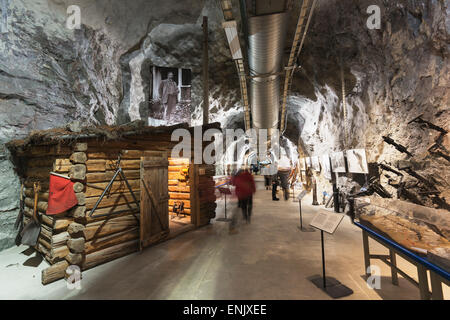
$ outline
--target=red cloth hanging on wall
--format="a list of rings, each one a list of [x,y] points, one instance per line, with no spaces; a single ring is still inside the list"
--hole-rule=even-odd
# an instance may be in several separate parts
[[[50,176],[49,191],[48,207],[46,213],[48,215],[54,215],[62,213],[68,210],[78,204],[78,201],[75,194],[73,187],[74,183],[69,179],[59,176],[51,174]]]

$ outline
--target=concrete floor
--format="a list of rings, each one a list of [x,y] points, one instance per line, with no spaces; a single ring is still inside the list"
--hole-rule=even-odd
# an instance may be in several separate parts
[[[240,224],[238,234],[229,235],[227,222],[214,222],[210,225],[181,235],[171,240],[84,272],[80,290],[69,290],[63,280],[44,286],[40,282],[40,273],[47,265],[43,261],[36,267],[24,266],[24,261],[39,263],[39,258],[23,255],[24,247],[12,248],[0,253],[0,299],[331,299],[306,278],[321,272],[320,232],[300,232],[297,228],[299,222],[298,203],[291,200],[272,202],[270,192],[259,187],[254,199],[253,222],[249,225]],[[419,299],[419,290],[399,275],[399,286],[391,285],[389,268],[379,262],[382,273],[380,290],[369,289],[363,278],[364,272],[361,231],[346,217],[334,235],[325,236],[327,274],[336,278],[353,290],[354,294],[342,299]],[[310,205],[311,197],[303,200],[304,223],[308,224],[317,208]],[[398,256],[398,265],[417,280],[415,268]],[[371,241],[373,252],[384,253],[384,248]],[[218,217],[223,216],[223,202],[218,203]],[[444,285],[445,297],[450,299],[450,289]],[[230,200],[227,205],[229,214],[233,208]]]

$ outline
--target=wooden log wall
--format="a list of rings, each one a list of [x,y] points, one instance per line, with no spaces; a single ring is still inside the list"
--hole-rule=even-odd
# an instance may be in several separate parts
[[[197,227],[209,224],[211,219],[215,218],[216,201],[215,190],[215,183],[213,177],[215,174],[215,169],[214,165],[191,165],[191,171],[194,172],[193,178],[191,183],[191,187],[195,186],[195,192],[191,193],[191,202],[194,202],[192,206],[197,212],[197,216],[195,219],[195,224]]]
[[[86,188],[84,193],[86,204],[86,212],[84,220],[79,222],[84,225],[81,231],[84,241],[84,258],[81,266],[84,270],[139,250],[139,205],[135,203],[131,193],[120,175],[117,176],[109,192],[99,204],[92,217],[89,217],[90,212],[114,175],[117,165],[119,154],[121,158],[121,167],[137,200],[140,200],[140,158],[146,154],[146,150],[124,150],[113,144],[108,143],[104,144],[94,142],[89,144],[86,154]],[[95,217],[104,214],[108,216]]]
[[[89,214],[114,174],[117,158],[121,153],[121,166],[137,199],[140,199],[140,158],[156,151],[164,151],[170,154],[172,147],[179,142],[170,142],[171,134],[166,134],[153,136],[124,138],[120,141],[110,141],[90,140],[61,146],[55,145],[33,146],[17,153],[19,157],[26,158],[25,169],[25,211],[26,219],[31,218],[34,202],[33,182],[40,181],[41,189],[39,196],[38,209],[41,214],[42,229],[36,249],[42,253],[51,266],[42,272],[42,283],[46,284],[65,277],[68,265],[77,265],[84,270],[139,250],[139,206],[135,204],[132,196],[123,180],[118,176],[110,191],[98,206],[92,218]],[[184,200],[186,214],[195,214],[192,219],[196,226],[208,224],[210,219],[215,217],[214,166],[202,165],[190,165],[187,159],[170,159],[169,178],[169,210],[173,210],[174,201]],[[50,171],[70,176],[75,183],[74,188],[79,204],[67,212],[56,216],[46,216]],[[180,181],[180,169],[189,166],[189,181]],[[112,214],[105,217],[94,217],[100,214]]]
[[[65,212],[57,215],[47,216],[46,213],[49,195],[48,191],[50,175],[50,172],[57,172],[64,175],[68,175],[71,167],[70,158],[70,148],[63,146],[46,146],[44,147],[33,147],[24,155],[24,169],[23,173],[24,183],[24,220],[25,224],[29,222],[33,214],[34,202],[34,191],[33,186],[35,182],[39,183],[41,187],[38,197],[38,202],[37,207],[41,230],[35,249],[40,252],[49,264],[53,265],[63,261],[70,252],[67,243],[69,239],[69,235],[67,231],[69,224],[73,222],[73,218],[69,212]]]
[[[168,170],[169,180],[168,188],[169,194],[169,214],[173,214],[173,207],[175,203],[182,201],[184,202],[184,212],[187,216],[191,214],[190,199],[190,194],[191,188],[188,176],[183,175],[183,170],[189,170],[189,159],[185,158],[169,158],[169,166]]]
[[[46,219],[56,219],[53,228],[54,233],[58,232],[56,222],[64,226],[64,231],[57,234],[57,238],[53,240],[50,252],[58,255],[58,260],[52,261],[52,266],[42,271],[42,275],[41,280],[43,284],[47,284],[65,277],[66,275],[66,270],[69,265],[76,265],[80,266],[84,258],[84,240],[80,235],[73,232],[74,226],[79,224],[84,218],[86,210],[86,201],[84,192],[85,188],[86,164],[86,157],[87,143],[74,143],[70,148],[70,153],[65,159],[56,159],[53,163],[53,167],[51,171],[69,176],[74,183],[74,191],[78,201],[78,204],[67,212],[59,215],[55,218],[55,216],[42,216],[44,221]],[[39,201],[38,210],[46,209],[47,203],[44,203],[45,207],[41,208],[41,204]],[[64,243],[64,251],[56,245]],[[47,192],[43,196],[48,198],[48,185]],[[60,240],[59,243],[55,240]]]

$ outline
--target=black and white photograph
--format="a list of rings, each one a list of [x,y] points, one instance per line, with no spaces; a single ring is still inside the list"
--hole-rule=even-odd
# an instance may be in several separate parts
[[[346,154],[347,156],[348,170],[352,173],[358,173],[367,174],[368,172],[368,168],[366,156],[365,149],[354,149],[350,150],[347,150]]]
[[[311,159],[312,158],[309,157],[305,158],[306,168],[308,168],[306,169],[311,168]]]
[[[301,171],[305,171],[306,169],[306,165],[305,158],[300,158],[299,161],[299,167]]]
[[[319,172],[320,172],[320,165],[319,158],[318,156],[314,156],[312,157],[311,158],[311,166],[314,171]]]
[[[336,152],[330,154],[331,164],[332,172],[337,173],[345,173],[346,171],[344,153],[342,152]]]
[[[320,162],[322,170],[322,173],[325,178],[329,180],[331,180],[332,176],[331,175],[331,169],[330,158],[328,154],[326,154],[321,157],[320,158]]]
[[[149,117],[148,121],[150,126],[171,125],[182,123],[190,124],[191,120],[191,70],[180,68],[169,68],[152,66],[152,79],[151,98],[149,108]]]

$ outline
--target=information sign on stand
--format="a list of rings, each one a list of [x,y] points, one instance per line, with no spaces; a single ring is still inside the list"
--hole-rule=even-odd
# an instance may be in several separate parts
[[[302,199],[306,196],[307,192],[308,191],[304,190],[298,195],[299,208],[300,220],[300,226],[297,228],[303,232],[315,232],[315,229],[308,227],[304,228],[303,226],[302,219],[302,207],[301,202],[302,204]]]
[[[338,298],[347,296],[353,293],[351,289],[342,284],[341,282],[336,279],[332,277],[326,277],[325,268],[325,260],[324,237],[323,233],[324,231],[330,234],[334,233],[343,219],[344,215],[335,213],[332,211],[320,210],[315,216],[309,225],[320,230],[321,232],[322,261],[322,276],[318,275],[313,276],[308,279],[314,283],[317,287],[321,289],[333,298]]]

